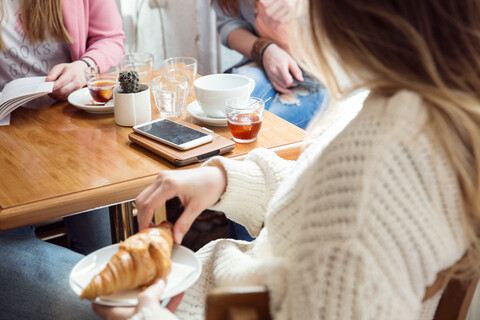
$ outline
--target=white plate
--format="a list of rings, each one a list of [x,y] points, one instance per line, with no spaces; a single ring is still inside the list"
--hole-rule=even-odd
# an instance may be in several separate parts
[[[83,110],[87,112],[99,114],[112,113],[113,111],[113,100],[111,100],[105,104],[94,104],[93,100],[87,87],[80,89],[73,92],[68,96],[68,102],[78,108]]]
[[[214,118],[207,115],[204,112],[201,108],[197,101],[194,101],[187,106],[187,112],[194,118],[208,125],[213,126],[226,126],[228,125],[227,120],[226,118]]]
[[[192,251],[186,247],[174,244],[171,257],[172,261],[172,268],[167,280],[166,288],[161,298],[163,301],[183,292],[196,282],[201,273],[201,265],[198,259]],[[88,255],[78,262],[72,270],[69,279],[70,286],[75,293],[80,296],[80,294],[94,276],[104,269],[109,260],[118,250],[120,244],[115,244],[98,250]],[[140,291],[139,289],[134,289],[130,290],[123,290],[109,296],[99,297],[93,302],[100,304],[111,306],[136,306],[138,302],[137,296]]]

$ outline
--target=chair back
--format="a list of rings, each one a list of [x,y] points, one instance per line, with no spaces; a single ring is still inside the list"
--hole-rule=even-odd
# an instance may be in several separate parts
[[[269,309],[269,301],[268,292],[265,287],[250,286],[248,287],[237,287],[217,288],[211,291],[207,296],[205,313],[206,315],[206,320],[271,320]]]
[[[264,287],[250,286],[252,287],[235,287],[217,288],[213,290],[207,295],[206,306],[206,320],[271,320],[269,309],[269,297],[267,289]],[[479,279],[475,278],[466,281],[462,281],[457,279],[450,279],[446,286],[439,303],[433,320],[465,320],[467,316]]]
[[[470,306],[479,280],[477,277],[466,281],[462,281],[457,279],[451,279],[447,284],[440,300],[433,320],[466,320]]]

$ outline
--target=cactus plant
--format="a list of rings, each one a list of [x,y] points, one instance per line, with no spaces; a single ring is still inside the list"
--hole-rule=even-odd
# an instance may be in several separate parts
[[[137,72],[133,70],[125,70],[120,72],[118,79],[121,88],[121,92],[124,93],[135,93],[139,91],[139,77]]]

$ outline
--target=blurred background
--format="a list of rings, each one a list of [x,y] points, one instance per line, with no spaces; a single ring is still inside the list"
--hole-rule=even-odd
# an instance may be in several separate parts
[[[126,40],[125,46],[126,52],[145,51],[153,53],[155,57],[155,68],[159,68],[162,60],[169,57],[182,56],[190,56],[198,59],[199,74],[220,73],[241,60],[241,55],[221,45],[217,39],[215,23],[215,15],[210,5],[210,0],[117,0],[117,4],[122,16]]]

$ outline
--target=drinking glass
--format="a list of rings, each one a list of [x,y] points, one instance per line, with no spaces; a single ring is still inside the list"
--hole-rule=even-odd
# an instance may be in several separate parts
[[[162,117],[177,117],[181,115],[186,104],[188,93],[188,78],[181,76],[162,75],[154,78],[151,83],[152,91],[156,105],[159,110]]]
[[[225,102],[227,122],[234,141],[241,143],[249,143],[256,140],[261,127],[264,115],[264,102],[262,99],[253,97],[245,98],[240,98],[230,98]]]
[[[196,77],[197,73],[197,61],[195,58],[187,57],[175,57],[164,60],[163,66],[163,70],[166,75],[171,76],[182,76],[188,78],[188,94],[192,93],[193,83]]]
[[[107,102],[112,99],[113,95],[113,90],[116,85],[117,81],[118,71],[118,67],[114,66],[106,65],[98,65],[86,68],[84,72],[88,88],[91,95],[93,99],[95,104],[103,104]]]
[[[122,69],[127,70],[133,70],[138,72],[139,78],[140,83],[148,84],[150,81],[152,75],[154,63],[154,58],[153,54],[145,52],[136,52],[132,53],[125,54],[122,58],[120,64]]]

